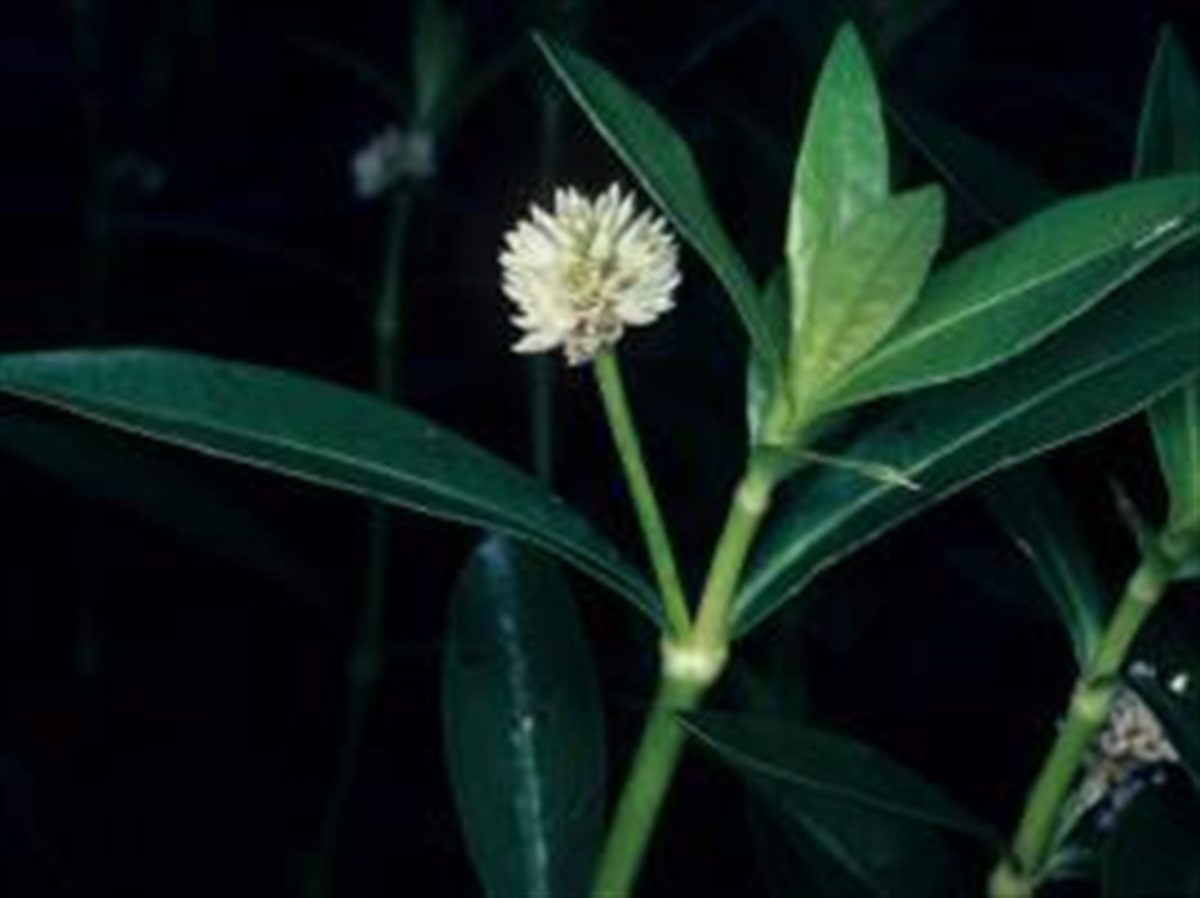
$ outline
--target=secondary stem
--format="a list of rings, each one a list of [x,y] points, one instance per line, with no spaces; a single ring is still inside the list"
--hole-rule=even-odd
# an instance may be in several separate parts
[[[664,605],[669,633],[677,637],[689,632],[690,618],[687,601],[669,535],[645,463],[637,430],[629,405],[617,358],[611,349],[599,353],[594,362],[594,369],[612,435],[621,461]]]
[[[990,898],[1027,898],[1032,894],[1056,841],[1062,809],[1090,745],[1105,725],[1120,672],[1140,630],[1166,590],[1177,567],[1193,548],[1191,540],[1168,534],[1156,544],[1148,548],[1131,578],[1092,658],[1076,682],[1066,718],[1028,796],[1026,805],[1015,835],[1010,856],[1002,859],[993,871],[989,886]]]
[[[323,898],[330,893],[344,816],[354,784],[358,756],[366,722],[384,666],[384,626],[388,589],[388,561],[392,523],[386,506],[373,502],[368,509],[365,583],[363,599],[347,669],[346,690],[341,731],[333,783],[321,824],[318,853],[308,887],[311,898]],[[399,348],[403,292],[403,265],[412,200],[411,193],[404,189],[392,198],[375,312],[373,330],[375,394],[390,402],[397,397]]]

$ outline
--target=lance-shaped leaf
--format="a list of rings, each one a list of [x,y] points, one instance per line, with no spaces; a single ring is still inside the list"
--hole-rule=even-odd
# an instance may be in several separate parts
[[[1140,123],[1135,168],[1137,174],[1144,177],[1200,169],[1200,84],[1173,32],[1166,30],[1161,37],[1148,82]],[[1153,405],[1149,414],[1160,469],[1166,481],[1170,498],[1169,526],[1173,528],[1200,527],[1200,381],[1194,380]],[[1200,266],[1194,259],[1190,263],[1200,292]]]
[[[888,151],[881,104],[867,55],[853,27],[845,26],[838,33],[819,75],[807,119],[793,180],[786,244],[786,253],[792,296],[792,330],[801,334],[820,311],[812,306],[825,300],[817,291],[812,267],[817,256],[867,209],[877,206],[889,195]]]
[[[944,199],[939,187],[928,187],[883,200],[860,214],[813,255],[809,282],[811,290],[804,320],[793,344],[792,388],[802,407],[820,404],[826,384],[855,367],[887,335],[917,298],[941,241],[944,222]]]
[[[731,241],[712,206],[702,177],[690,148],[670,123],[654,108],[596,62],[576,50],[541,34],[535,39],[555,73],[592,124],[664,212],[682,236],[704,260],[728,294],[748,332],[754,351],[765,359],[773,370],[782,368],[783,338],[760,302],[760,293],[745,263]]]
[[[1030,348],[1200,231],[1200,176],[1184,175],[1123,185],[1062,202],[966,253],[934,273],[919,301],[878,349],[832,388],[831,402],[845,406],[879,396],[910,391],[980,372]]]
[[[659,609],[652,588],[588,522],[524,472],[454,433],[437,426],[416,414],[330,382],[274,369],[167,350],[125,349],[121,350],[69,350],[0,356],[0,392],[24,398],[140,435],[459,522],[486,526],[536,543],[605,583],[657,620]]]
[[[266,576],[302,595],[310,592],[315,576],[283,543],[267,518],[258,515],[190,467],[163,456],[147,443],[135,441],[124,435],[60,416],[53,418],[41,410],[6,409],[0,412],[0,450],[78,489],[83,494],[130,510],[157,526],[194,545]]]
[[[1082,667],[1092,656],[1101,636],[1107,616],[1108,600],[1107,594],[1070,505],[1046,469],[1033,462],[992,479],[985,485],[984,494],[988,507],[1031,561],[1044,588],[1054,603],[1070,638],[1076,662]]]
[[[947,894],[955,865],[939,830],[957,831],[981,842],[990,849],[999,842],[995,834],[954,800],[922,777],[867,745],[829,731],[781,723],[777,718],[742,714],[703,712],[687,716],[684,724],[691,736],[742,775],[754,795],[776,812],[785,834],[807,854],[808,867],[834,861],[857,886],[850,893],[886,896]]]
[[[818,573],[929,506],[993,472],[1107,426],[1135,412],[1200,370],[1196,347],[1200,337],[1200,312],[1195,303],[1195,282],[1184,273],[1166,272],[1104,305],[1037,348],[984,376],[927,392],[909,400],[838,453],[841,457],[859,457],[892,467],[921,485],[916,491],[871,481],[847,470],[824,469],[786,493],[762,540],[738,599],[738,627],[744,631],[770,614]]]
[[[489,537],[475,550],[457,582],[452,599],[443,669],[443,715],[446,759],[467,846],[486,893],[499,898],[518,895],[539,898],[584,894],[598,846],[604,805],[604,732],[600,696],[589,648],[565,580],[553,560],[506,538]]]

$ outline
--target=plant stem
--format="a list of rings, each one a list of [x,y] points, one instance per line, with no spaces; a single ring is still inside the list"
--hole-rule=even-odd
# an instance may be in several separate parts
[[[388,585],[388,564],[392,521],[387,507],[373,502],[368,509],[365,582],[363,600],[347,665],[345,701],[333,783],[322,819],[318,851],[308,884],[308,896],[320,898],[330,894],[346,809],[353,790],[357,762],[366,722],[384,666],[384,640]],[[404,256],[412,204],[412,194],[404,188],[392,198],[373,327],[375,392],[378,397],[391,402],[397,397],[399,348],[403,291]]]
[[[593,893],[596,898],[627,898],[631,893],[681,755],[685,736],[675,716],[698,708],[707,692],[718,681],[728,658],[732,603],[752,541],[769,507],[775,478],[768,469],[753,459],[735,492],[724,527],[716,548],[698,612],[696,625],[680,637],[664,639],[659,688],[613,818],[594,882]]]
[[[1057,840],[1062,809],[1090,745],[1105,725],[1122,668],[1141,629],[1169,585],[1176,569],[1193,549],[1192,540],[1169,533],[1147,548],[1138,567],[1130,578],[1094,654],[1076,682],[1065,719],[1031,789],[1013,841],[1011,855],[999,861],[988,885],[991,898],[1027,898],[1032,895]]]
[[[697,708],[705,690],[705,686],[664,676],[660,683],[614,815],[598,868],[592,891],[595,898],[622,898],[632,893],[649,841],[677,767],[686,735],[675,719],[676,715]]]
[[[616,355],[611,349],[599,353],[594,362],[594,369],[609,425],[624,471],[664,605],[668,630],[672,636],[679,637],[688,632],[690,625],[688,605],[667,529],[646,467],[636,426],[633,419]]]

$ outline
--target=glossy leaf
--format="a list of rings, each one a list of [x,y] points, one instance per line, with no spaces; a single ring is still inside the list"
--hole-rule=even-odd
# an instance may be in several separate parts
[[[911,391],[980,372],[1026,350],[1090,308],[1174,248],[1200,232],[1200,176],[1179,176],[1123,185],[1062,202],[959,257],[935,273],[917,304],[874,354],[851,372],[835,389],[832,402],[845,406],[880,396]]]
[[[891,197],[863,211],[813,257],[810,272],[811,297],[806,306],[806,315],[793,345],[793,390],[805,398],[799,404],[820,403],[825,385],[852,368],[886,336],[916,300],[941,241],[944,224],[944,200],[939,188],[930,187]]]
[[[544,547],[620,592],[657,620],[659,607],[651,587],[588,522],[523,472],[498,457],[413,413],[329,382],[274,369],[167,350],[127,349],[119,350],[73,350],[0,356],[0,391],[140,435],[451,520],[497,529]]]
[[[705,184],[689,146],[661,114],[600,65],[583,54],[542,34],[536,41],[554,71],[591,123],[660,207],[680,233],[708,265],[727,292],[747,330],[755,352],[777,369],[783,365],[783,335],[773,327],[749,270],[730,239],[711,204]]]
[[[462,827],[474,865],[488,895],[542,898],[584,894],[600,839],[604,801],[604,732],[600,696],[589,648],[564,578],[551,559],[510,540],[492,536],[475,550],[454,588],[443,670],[443,716],[446,758]]]
[[[1076,662],[1081,665],[1091,658],[1100,638],[1107,618],[1108,596],[1078,523],[1066,499],[1046,469],[1034,463],[1021,466],[990,480],[983,492],[989,508],[1031,562],[1045,590],[1053,601],[1070,638]]]
[[[803,865],[807,888],[839,895],[858,894],[889,896],[949,894],[957,865],[939,830],[955,830],[986,842],[990,850],[997,837],[948,797],[915,774],[870,747],[830,732],[780,723],[777,718],[709,712],[689,716],[685,724],[692,735],[745,778],[753,795],[775,813],[781,834]]]
[[[1200,169],[1200,83],[1176,37],[1167,29],[1160,40],[1148,83],[1140,124],[1135,168],[1138,175],[1145,177]],[[1167,484],[1170,497],[1170,527],[1200,527],[1200,381],[1193,381],[1153,405],[1149,413],[1159,465]],[[1193,276],[1200,281],[1200,264],[1192,260]]]
[[[1200,852],[1196,849],[1200,840],[1200,807],[1194,794],[1174,789],[1151,788],[1143,791],[1121,815],[1108,845],[1103,861],[1103,895],[1108,898],[1200,898]]]
[[[838,33],[821,70],[808,113],[793,180],[785,248],[791,294],[792,343],[799,338],[820,343],[826,335],[804,336],[828,316],[829,306],[838,307],[821,295],[814,266],[819,258],[844,239],[845,232],[860,215],[884,202],[889,192],[888,152],[881,105],[868,57],[854,28],[845,26]]]
[[[312,574],[286,549],[267,520],[258,517],[215,484],[125,436],[71,420],[11,409],[0,412],[0,450],[92,497],[132,511],[164,530],[211,553],[227,559],[302,594],[312,589]]]
[[[724,712],[694,712],[682,721],[689,734],[740,771],[768,780],[774,788],[794,789],[918,822],[963,833],[991,845],[999,839],[993,831],[938,788],[870,746],[824,729],[783,723],[775,717]]]
[[[784,495],[759,547],[738,599],[738,628],[743,631],[760,622],[820,572],[926,508],[987,475],[1102,428],[1138,410],[1197,371],[1196,341],[1200,339],[1200,310],[1195,306],[1194,282],[1186,273],[1168,272],[1131,288],[1130,295],[1107,303],[1039,347],[984,376],[914,396],[837,453],[843,457],[858,457],[894,467],[919,483],[920,490],[905,490],[868,480],[849,471],[825,468]]]

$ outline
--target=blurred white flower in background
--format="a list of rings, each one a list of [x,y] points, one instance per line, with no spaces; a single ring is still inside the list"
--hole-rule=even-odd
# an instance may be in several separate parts
[[[570,365],[591,361],[602,350],[616,344],[626,327],[648,325],[673,307],[672,292],[680,282],[677,245],[662,218],[647,210],[637,214],[632,195],[624,195],[616,184],[593,200],[570,188],[556,190],[552,213],[532,204],[529,215],[507,233],[500,259],[503,274],[502,291],[518,307],[512,321],[526,333],[512,348],[518,353],[533,353],[562,348]]]
[[[390,125],[375,136],[353,156],[350,167],[356,194],[360,199],[369,200],[381,196],[402,181],[422,181],[436,174],[436,149],[433,136],[424,130],[403,131],[395,125]]]

